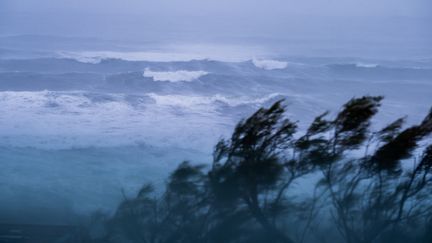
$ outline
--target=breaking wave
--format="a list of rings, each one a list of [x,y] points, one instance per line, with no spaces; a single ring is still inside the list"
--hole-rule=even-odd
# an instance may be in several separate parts
[[[355,66],[361,68],[374,68],[378,67],[378,64],[370,63],[366,63],[358,62],[360,63],[356,63]]]
[[[260,68],[266,70],[285,69],[288,65],[288,63],[283,61],[272,60],[254,59],[252,61],[254,65],[258,68]]]
[[[112,93],[95,93],[79,91],[69,92],[40,91],[36,92],[11,92],[5,91],[0,93],[2,119],[0,121],[0,145],[6,146],[60,148],[97,146],[118,146],[134,144],[142,142],[164,146],[173,146],[183,148],[194,149],[206,147],[210,149],[214,142],[222,134],[226,134],[232,127],[235,120],[231,117],[227,117],[223,110],[228,107],[243,115],[270,100],[276,98],[278,94],[259,97],[231,97],[220,95],[209,96],[171,95],[162,95],[154,93],[135,95]]]
[[[153,71],[148,68],[146,68],[143,74],[144,77],[149,77],[153,78],[154,81],[160,81],[179,82],[181,81],[190,82],[208,74],[208,72],[204,71],[188,71],[184,70],[172,71]]]

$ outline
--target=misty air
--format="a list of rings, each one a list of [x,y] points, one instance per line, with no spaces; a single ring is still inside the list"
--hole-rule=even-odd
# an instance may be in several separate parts
[[[0,0],[0,243],[432,243],[432,2],[428,0],[206,0],[81,0],[69,1],[47,0]]]

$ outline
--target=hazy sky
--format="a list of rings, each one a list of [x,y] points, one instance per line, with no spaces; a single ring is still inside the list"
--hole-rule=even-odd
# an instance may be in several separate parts
[[[135,13],[139,14],[146,13],[166,15],[179,14],[191,14],[196,15],[209,14],[215,16],[220,13],[244,16],[252,14],[260,14],[270,17],[277,17],[273,15],[297,14],[316,15],[369,16],[373,15],[386,16],[427,16],[431,14],[431,9],[432,5],[430,0],[1,0],[2,9],[13,12],[25,12],[23,11],[43,13],[49,12],[110,13]]]
[[[343,44],[350,40],[363,41],[402,42],[413,41],[412,45],[428,45],[432,40],[432,0],[426,0],[0,0],[0,35],[33,34],[71,36],[90,36],[108,39],[114,39],[167,41],[174,40],[203,40],[207,41],[257,39],[269,41],[294,39],[309,40],[317,39],[324,40],[341,40]]]

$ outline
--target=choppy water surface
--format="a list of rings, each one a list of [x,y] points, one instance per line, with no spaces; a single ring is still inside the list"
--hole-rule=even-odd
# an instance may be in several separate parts
[[[376,121],[378,125],[407,114],[410,123],[419,121],[432,103],[432,60],[423,58],[398,60],[330,57],[297,57],[263,54],[257,55],[240,55],[227,57],[198,54],[188,55],[184,53],[97,51],[49,51],[25,57],[21,52],[3,50],[0,60],[0,187],[3,192],[0,196],[0,205],[10,205],[1,209],[12,212],[17,205],[30,203],[40,211],[57,208],[58,212],[89,212],[99,208],[110,210],[121,198],[123,188],[126,195],[132,193],[143,183],[150,180],[159,183],[176,164],[184,159],[205,163],[210,161],[212,147],[219,138],[229,135],[237,121],[261,107],[282,98],[286,99],[289,113],[293,119],[301,121],[300,127],[325,110],[336,111],[340,105],[354,96],[368,95],[384,95],[383,112]]]

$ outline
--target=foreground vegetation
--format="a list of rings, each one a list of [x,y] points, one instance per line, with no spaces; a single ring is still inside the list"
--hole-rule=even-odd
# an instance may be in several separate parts
[[[382,97],[365,96],[353,99],[346,103],[335,117],[330,117],[328,111],[317,117],[302,135],[297,130],[297,123],[286,118],[283,101],[278,101],[268,108],[262,108],[236,126],[231,138],[219,142],[215,147],[212,166],[200,165],[183,162],[170,174],[163,192],[155,191],[151,184],[144,185],[136,197],[124,200],[113,215],[107,218],[100,218],[90,229],[98,228],[97,240],[104,242],[179,243],[277,242],[285,243],[322,242],[370,243],[375,242],[432,242],[432,147],[429,136],[432,131],[432,110],[420,124],[404,127],[405,118],[400,118],[380,129],[371,132],[371,119],[377,114]]]

